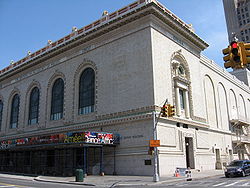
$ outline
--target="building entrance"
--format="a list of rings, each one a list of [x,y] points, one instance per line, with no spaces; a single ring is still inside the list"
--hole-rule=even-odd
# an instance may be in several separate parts
[[[115,136],[111,133],[92,132],[87,131],[83,132],[70,132],[51,135],[40,136],[0,141],[0,171],[35,174],[59,176],[70,176],[74,175],[76,169],[83,169],[83,173],[92,175],[102,174],[105,172],[104,165],[108,168],[107,172],[111,174],[115,172],[115,155]],[[108,164],[104,164],[106,162],[103,158],[108,159]]]
[[[88,175],[98,175],[105,171],[104,167],[114,170],[111,174],[116,170],[114,169],[115,165],[114,162],[107,164],[105,164],[104,155],[104,149],[106,155],[112,156],[114,152],[115,147],[111,147],[95,146],[94,147],[88,146],[82,146],[84,147],[70,148],[63,148],[65,149],[58,148],[54,149],[50,148],[46,149],[32,149],[20,151],[4,151],[0,152],[0,171],[7,172],[23,173],[32,174],[48,175],[57,176],[73,176],[76,169],[83,169],[84,173]]]
[[[189,137],[185,137],[185,141],[186,157],[186,162],[187,168],[190,167],[192,169],[196,168],[195,167],[194,157],[193,142],[193,138]]]
[[[222,166],[220,154],[220,149],[215,149],[216,159],[216,169],[222,169]]]

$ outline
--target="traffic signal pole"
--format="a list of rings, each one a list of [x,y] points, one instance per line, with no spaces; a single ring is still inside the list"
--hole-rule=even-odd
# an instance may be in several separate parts
[[[156,147],[154,147],[154,165],[153,180],[154,182],[158,182],[159,180],[159,163],[158,148]],[[157,124],[160,116],[162,112],[162,110],[161,110],[158,116],[159,117],[155,117],[158,115],[156,115],[156,111],[154,111],[152,112],[153,118],[153,140],[157,140]],[[168,101],[168,100],[167,98],[163,106],[167,106],[166,105]]]
[[[149,146],[154,148],[154,169],[153,180],[154,182],[158,182],[159,180],[159,163],[158,148],[156,147],[160,146],[160,140],[157,140],[157,124],[160,117],[162,114],[162,117],[171,117],[175,115],[175,106],[170,104],[168,104],[168,100],[167,98],[164,104],[162,108],[161,106],[161,110],[158,116],[159,117],[156,117],[156,113],[155,109],[152,113],[153,117],[153,141],[159,141],[159,145],[155,146]]]
[[[154,169],[153,180],[154,182],[158,182],[159,180],[159,169],[158,171],[159,167],[158,169],[159,162],[158,151],[157,147],[154,147]],[[157,140],[157,124],[156,113],[154,110],[152,114],[153,116],[153,125],[154,123],[153,132],[153,139],[156,140]]]

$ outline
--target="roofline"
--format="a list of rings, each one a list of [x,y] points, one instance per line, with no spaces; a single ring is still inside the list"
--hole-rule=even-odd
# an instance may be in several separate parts
[[[86,36],[90,33],[94,32],[112,23],[117,20],[122,19],[127,16],[131,14],[147,7],[153,4],[159,10],[166,15],[180,27],[194,38],[196,39],[196,44],[200,46],[204,49],[209,45],[199,37],[193,31],[191,26],[187,24],[166,8],[162,4],[155,0],[138,0],[133,3],[126,6],[110,14],[103,16],[99,19],[86,26],[85,26],[78,30],[73,31],[68,35],[42,48],[31,54],[29,54],[25,57],[18,61],[13,63],[9,66],[1,70],[0,71],[0,79],[12,72],[43,56],[52,52],[57,49],[82,38]]]

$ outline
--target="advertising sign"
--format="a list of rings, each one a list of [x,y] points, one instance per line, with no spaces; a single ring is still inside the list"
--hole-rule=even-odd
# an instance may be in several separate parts
[[[8,140],[0,141],[0,149],[6,149],[14,147],[25,146],[37,145],[56,144],[68,144],[79,143],[100,144],[114,144],[114,134],[110,133],[98,132],[91,132],[88,131],[84,132],[71,132],[52,135],[31,137]]]

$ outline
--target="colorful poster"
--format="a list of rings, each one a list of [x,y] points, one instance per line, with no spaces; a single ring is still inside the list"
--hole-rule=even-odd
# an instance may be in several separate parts
[[[17,139],[0,141],[0,149],[6,149],[15,147],[26,146],[36,145],[57,144],[70,144],[79,143],[100,144],[114,144],[115,137],[114,134],[110,133],[96,132],[91,132],[88,131],[84,132],[71,132],[59,134],[44,136],[38,136],[34,137],[22,138]]]

